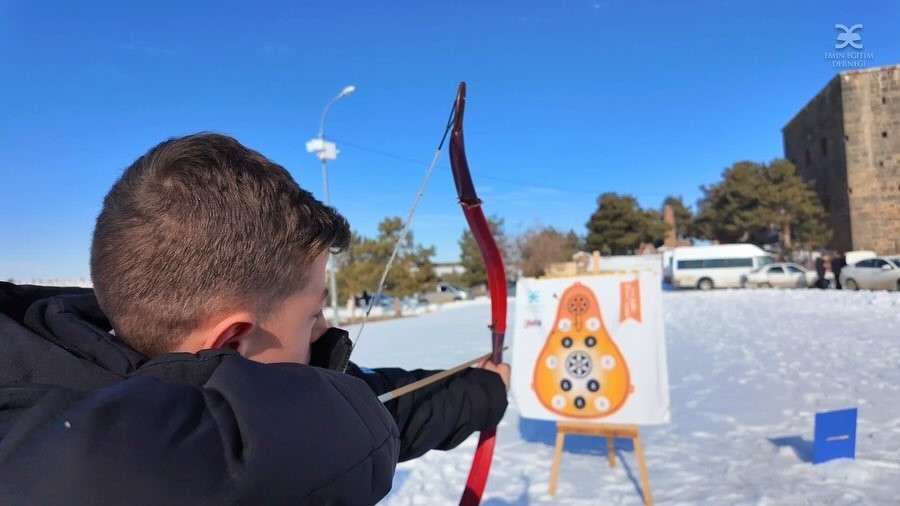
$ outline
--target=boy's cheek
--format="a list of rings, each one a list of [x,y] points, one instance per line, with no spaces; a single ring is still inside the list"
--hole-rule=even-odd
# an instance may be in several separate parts
[[[314,343],[320,339],[328,330],[328,322],[323,316],[319,316],[315,321],[312,328],[310,335],[310,344]]]

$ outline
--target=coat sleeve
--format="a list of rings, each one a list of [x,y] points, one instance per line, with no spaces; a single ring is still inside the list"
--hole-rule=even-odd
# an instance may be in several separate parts
[[[400,430],[400,461],[414,459],[433,449],[446,450],[453,449],[473,433],[497,426],[502,418],[507,407],[506,389],[500,376],[493,372],[474,368],[470,368],[428,386],[387,402],[385,406],[394,418]],[[377,395],[387,392],[438,372],[420,369],[409,371],[397,368],[365,369],[351,363],[347,372],[364,380]]]
[[[42,401],[56,404],[31,411],[38,414],[30,429],[15,434],[16,447],[0,450],[0,504],[130,504],[134,505],[183,504],[203,505],[242,504],[375,504],[389,492],[399,450],[398,431],[391,417],[363,382],[349,376],[304,366],[265,365],[238,358],[224,361],[202,388],[183,383],[165,383],[151,377],[134,377],[86,396],[44,395]]]

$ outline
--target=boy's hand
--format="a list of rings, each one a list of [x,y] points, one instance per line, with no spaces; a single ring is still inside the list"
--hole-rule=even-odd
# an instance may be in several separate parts
[[[506,363],[494,364],[490,359],[486,359],[478,365],[480,368],[491,371],[501,376],[501,378],[507,391],[509,391],[510,375],[510,365]]]

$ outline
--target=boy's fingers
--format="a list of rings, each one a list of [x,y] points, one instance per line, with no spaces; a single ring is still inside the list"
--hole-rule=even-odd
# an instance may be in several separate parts
[[[489,370],[501,376],[502,379],[507,391],[509,390],[510,374],[510,365],[506,363],[495,364],[488,359],[484,359],[478,366],[484,369]]]

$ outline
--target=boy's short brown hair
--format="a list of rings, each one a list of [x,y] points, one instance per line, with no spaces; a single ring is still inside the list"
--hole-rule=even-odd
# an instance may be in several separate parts
[[[98,300],[120,338],[149,356],[171,351],[208,317],[237,308],[250,309],[267,316],[287,297],[306,286],[309,265],[325,250],[340,251],[348,246],[350,235],[348,222],[334,209],[324,205],[300,187],[283,167],[225,135],[202,133],[163,141],[127,168],[106,196],[94,232],[91,253],[91,275]]]

